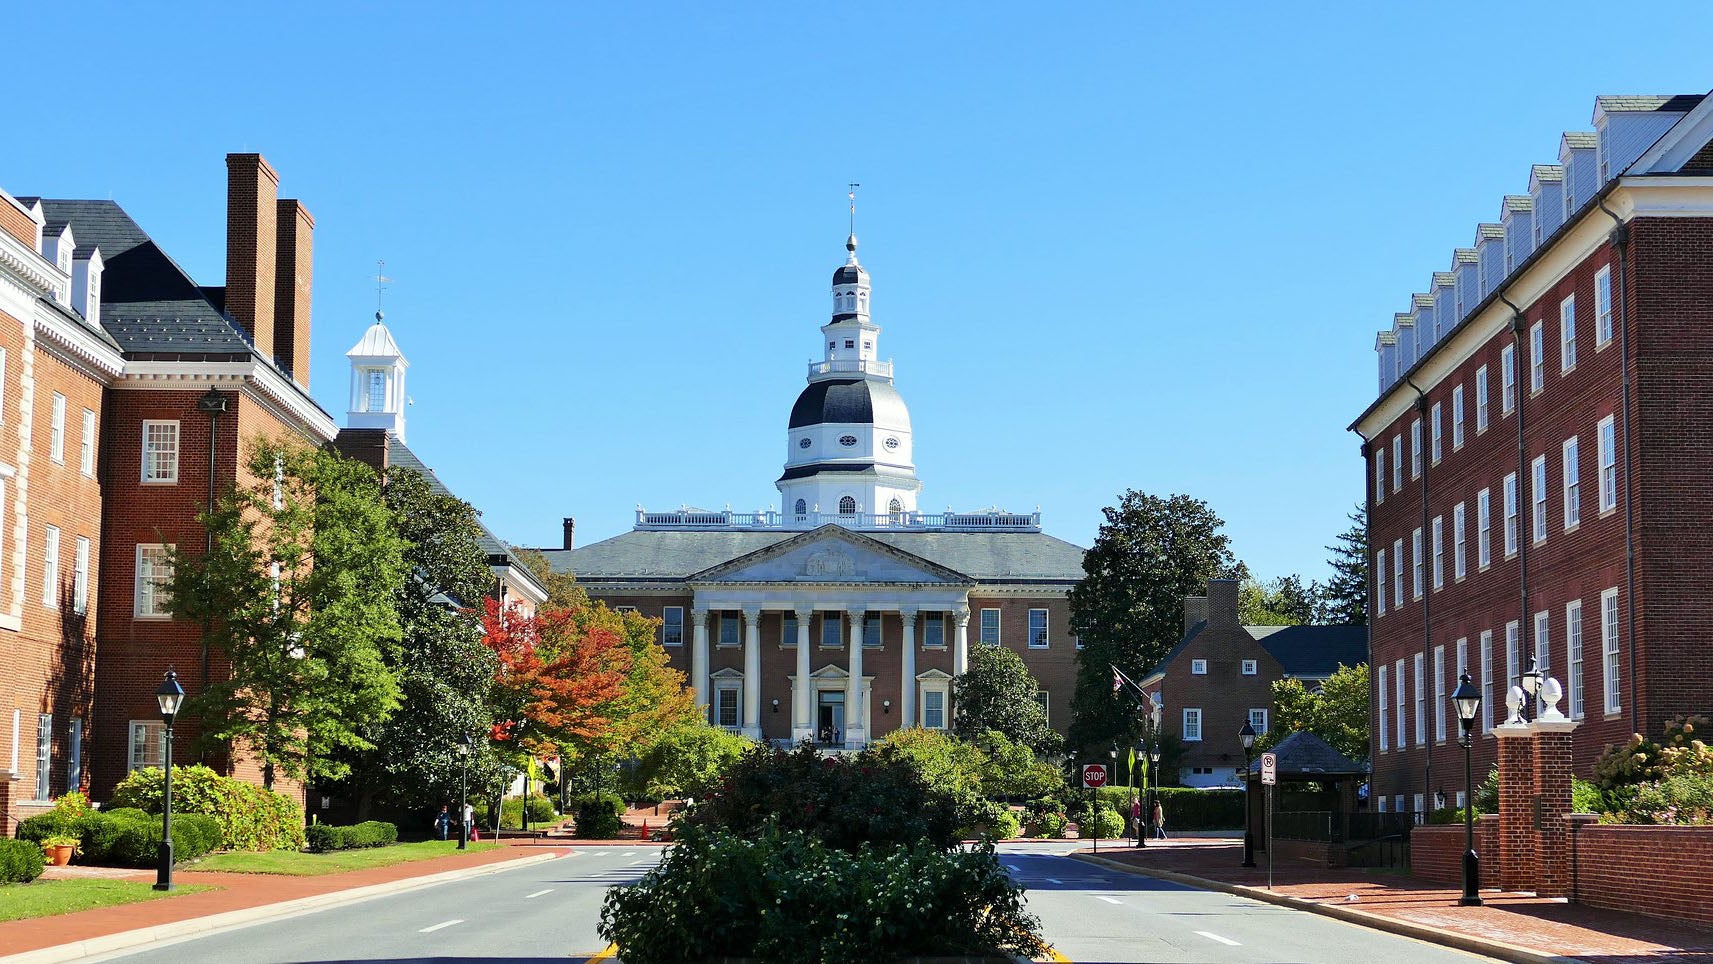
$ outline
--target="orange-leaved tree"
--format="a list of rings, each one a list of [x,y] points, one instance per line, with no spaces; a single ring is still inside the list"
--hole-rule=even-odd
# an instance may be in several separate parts
[[[621,629],[583,619],[573,610],[546,608],[529,615],[516,605],[487,600],[482,618],[486,642],[498,658],[494,691],[495,740],[511,744],[538,760],[608,742],[614,724],[614,708],[621,698],[633,661]]]

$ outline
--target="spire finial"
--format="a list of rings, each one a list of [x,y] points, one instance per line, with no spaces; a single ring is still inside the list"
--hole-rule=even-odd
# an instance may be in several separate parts
[[[382,301],[383,293],[387,284],[391,283],[392,279],[384,275],[384,260],[377,259],[377,274],[373,277],[377,284],[377,309],[375,317],[377,323],[383,322],[384,314],[382,308]]]
[[[861,185],[856,182],[850,182],[848,186],[849,190],[848,194],[850,218],[850,228],[846,246],[849,253],[849,263],[856,263],[856,257],[857,239],[855,233],[855,205],[856,191]]]

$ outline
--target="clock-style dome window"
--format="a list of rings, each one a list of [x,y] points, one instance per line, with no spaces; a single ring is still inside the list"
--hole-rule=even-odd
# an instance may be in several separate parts
[[[891,450],[896,450],[899,446],[899,440],[895,437],[887,437],[883,443],[886,449]]]
[[[841,446],[850,447],[854,447],[858,441],[856,437],[852,435],[840,436],[839,442]]]
[[[811,439],[807,437],[804,437],[799,440],[798,444],[799,448],[804,449],[810,448],[812,443]]]

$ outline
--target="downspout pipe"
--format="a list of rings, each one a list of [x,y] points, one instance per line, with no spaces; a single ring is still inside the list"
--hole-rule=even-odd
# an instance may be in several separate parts
[[[1632,491],[1631,436],[1630,423],[1631,413],[1630,356],[1627,343],[1628,324],[1627,319],[1628,286],[1627,279],[1627,253],[1631,226],[1606,206],[1604,198],[1599,198],[1598,205],[1616,224],[1609,240],[1616,252],[1618,281],[1615,295],[1620,353],[1621,393],[1620,415],[1622,435],[1623,469],[1621,479],[1624,508],[1627,650],[1628,677],[1631,682],[1632,694],[1628,701],[1631,733],[1639,732],[1639,682],[1636,676],[1635,551]]]
[[[1422,454],[1420,481],[1421,515],[1424,549],[1431,558],[1435,549],[1431,543],[1433,534],[1429,524],[1429,471],[1432,463],[1430,443],[1425,437],[1422,448],[1429,449]],[[1428,567],[1424,562],[1424,580],[1422,608],[1424,667],[1428,665],[1432,653],[1430,612],[1432,592],[1435,588],[1426,571]],[[1416,408],[1424,437],[1432,427],[1427,425],[1429,412],[1425,392],[1408,377],[1404,381],[1417,393]],[[1432,761],[1432,744],[1424,740],[1424,800],[1433,801]]]
[[[1528,581],[1528,547],[1533,537],[1533,481],[1527,470],[1525,399],[1527,395],[1522,385],[1524,354],[1521,341],[1526,323],[1523,313],[1501,290],[1497,297],[1513,311],[1510,330],[1513,335],[1517,425],[1517,473],[1519,588],[1519,604],[1518,657],[1520,668],[1527,665],[1529,658],[1535,651],[1530,636]],[[1531,515],[1527,516],[1529,529],[1525,534],[1523,529],[1525,516],[1522,510],[1526,479],[1529,485]],[[1508,679],[1506,687],[1507,694],[1512,684]],[[1525,713],[1534,708],[1525,706]]]

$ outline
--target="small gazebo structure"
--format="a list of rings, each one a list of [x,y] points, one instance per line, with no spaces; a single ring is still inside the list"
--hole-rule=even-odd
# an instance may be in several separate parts
[[[1349,841],[1354,839],[1351,817],[1356,810],[1358,787],[1368,778],[1368,767],[1345,756],[1314,734],[1306,731],[1295,731],[1270,750],[1276,756],[1277,794],[1294,785],[1300,790],[1307,784],[1319,784],[1312,809],[1302,807],[1302,793],[1291,794],[1293,808],[1282,811],[1275,802],[1273,838],[1326,841]],[[1261,761],[1258,753],[1251,762],[1247,776],[1249,781],[1250,825],[1255,828],[1256,849],[1264,849],[1267,836],[1264,832],[1264,788],[1260,782]]]

